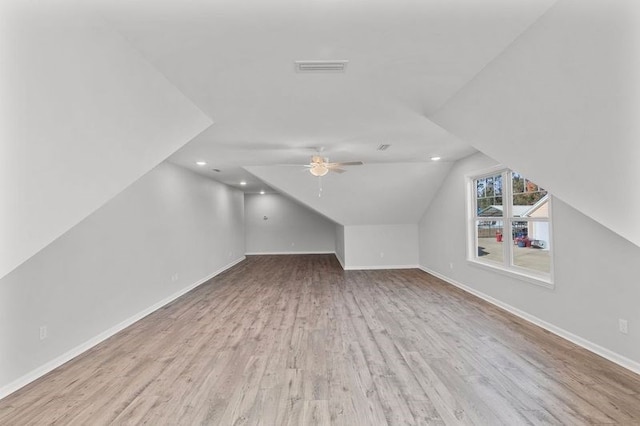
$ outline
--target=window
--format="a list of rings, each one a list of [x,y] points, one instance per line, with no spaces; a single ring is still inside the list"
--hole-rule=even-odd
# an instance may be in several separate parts
[[[509,170],[498,170],[468,177],[470,190],[469,203],[469,249],[468,260],[503,271],[510,272],[548,286],[552,283],[551,201],[551,196],[542,188],[517,172]]]

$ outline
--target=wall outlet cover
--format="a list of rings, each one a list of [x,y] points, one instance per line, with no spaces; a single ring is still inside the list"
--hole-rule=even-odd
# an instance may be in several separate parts
[[[619,319],[619,331],[624,334],[628,334],[628,321],[624,319]]]

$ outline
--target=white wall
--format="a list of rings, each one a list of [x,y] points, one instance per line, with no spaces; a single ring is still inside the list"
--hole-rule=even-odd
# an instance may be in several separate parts
[[[314,211],[280,194],[245,194],[245,226],[246,248],[247,254],[287,253],[333,253],[335,249],[335,223]]]
[[[640,246],[640,199],[635,188],[640,168],[640,12],[640,3],[635,0],[561,0],[545,14],[431,118],[447,130],[470,143],[481,151],[529,177],[583,213]]]
[[[345,269],[386,269],[416,267],[418,263],[418,225],[378,225],[344,226],[344,233],[345,259],[344,265]]]
[[[612,358],[621,355],[620,362],[632,368],[640,369],[640,310],[638,306],[640,287],[638,279],[640,275],[640,248],[580,213],[556,197],[553,201],[553,221],[555,289],[548,289],[474,266],[466,262],[465,181],[464,175],[495,165],[495,161],[481,154],[476,154],[456,164],[420,223],[420,265],[513,307],[603,348],[600,353]],[[618,332],[618,318],[629,320],[629,335],[624,335]]]
[[[83,11],[77,1],[65,7],[63,2],[40,3],[8,0],[0,3],[0,163],[0,278],[61,235],[210,125],[212,121],[150,65],[117,33],[106,26],[100,18]]]
[[[104,333],[117,331],[119,324],[195,284],[244,256],[243,209],[243,193],[173,165],[162,163],[157,167],[1,280],[0,287],[0,397],[53,366],[69,352]],[[47,325],[49,337],[41,342],[38,327]],[[171,279],[177,273],[177,280]]]
[[[339,224],[335,224],[335,254],[338,260],[343,268],[345,267],[345,227]]]

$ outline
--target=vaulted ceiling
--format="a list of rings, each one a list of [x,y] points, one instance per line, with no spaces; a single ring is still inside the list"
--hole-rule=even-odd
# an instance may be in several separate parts
[[[632,197],[620,218],[618,205],[624,196],[625,181],[633,181],[638,165],[636,88],[629,85],[639,67],[632,40],[636,22],[622,5],[633,5],[633,1],[619,0],[614,8],[605,0],[342,0],[297,0],[137,1],[114,0],[101,2],[51,2],[42,4],[19,1],[0,3],[1,111],[2,260],[0,277],[46,245],[164,159],[238,188],[240,179],[249,182],[244,190],[255,191],[272,186],[343,224],[407,223],[418,220],[453,162],[479,149],[510,166],[520,169],[590,216],[638,244],[640,205]],[[318,180],[300,169],[281,164],[305,164],[318,149],[332,161],[364,161],[346,173],[323,178],[323,197],[317,197]],[[345,73],[296,73],[295,60],[349,60]],[[594,147],[608,161],[603,169],[609,180],[586,175],[601,165],[585,146]],[[581,181],[605,195],[600,204],[578,188]],[[428,159],[435,154],[443,158],[439,164]],[[385,151],[375,150],[380,144],[392,145]]]
[[[273,1],[163,2],[153,7],[131,7],[129,2],[108,2],[100,13],[161,73],[216,122],[168,160],[234,186],[246,180],[246,191],[259,191],[267,184],[294,197],[340,223],[351,224],[366,219],[367,223],[415,223],[431,200],[432,191],[414,190],[419,182],[428,182],[430,188],[438,188],[449,166],[432,164],[428,158],[438,155],[448,164],[475,151],[470,145],[447,132],[428,118],[544,13],[554,0],[442,1]],[[325,199],[318,200],[316,178],[276,166],[283,164],[306,164],[317,148],[332,161],[364,161],[365,166],[325,179]],[[294,67],[295,60],[332,60],[349,60],[345,73],[297,73]],[[379,214],[372,214],[368,201],[375,199]],[[386,152],[375,151],[380,144],[392,145]],[[207,167],[195,166],[197,160],[207,161]],[[384,168],[375,163],[393,163]]]

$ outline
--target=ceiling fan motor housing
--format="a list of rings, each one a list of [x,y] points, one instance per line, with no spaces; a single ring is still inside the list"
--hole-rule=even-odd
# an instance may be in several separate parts
[[[313,155],[315,156],[312,156],[311,164],[313,165],[316,164],[324,164],[328,162],[328,158],[317,155]]]

